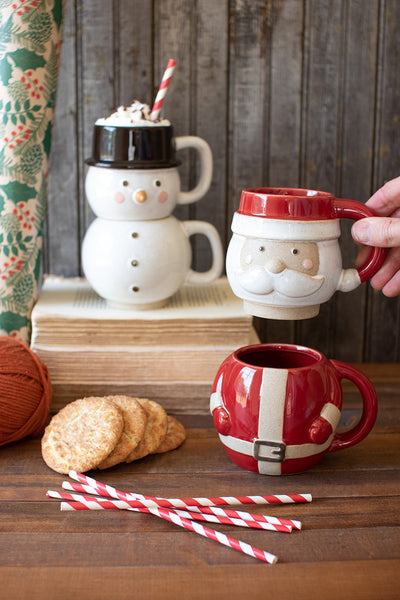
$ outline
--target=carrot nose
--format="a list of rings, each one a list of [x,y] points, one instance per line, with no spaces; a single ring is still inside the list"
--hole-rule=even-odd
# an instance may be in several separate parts
[[[147,194],[145,190],[140,190],[135,193],[135,199],[138,203],[142,203],[146,201],[147,199]]]

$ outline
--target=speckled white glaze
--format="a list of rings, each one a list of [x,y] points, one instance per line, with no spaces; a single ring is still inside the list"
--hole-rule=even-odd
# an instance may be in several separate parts
[[[144,220],[159,219],[169,216],[177,204],[187,204],[195,202],[205,195],[210,185],[212,176],[212,155],[208,144],[200,138],[193,136],[183,136],[175,139],[176,149],[193,148],[198,152],[200,160],[200,172],[198,182],[192,190],[182,192],[178,167],[154,169],[119,169],[101,166],[93,166],[89,167],[85,183],[85,189],[88,202],[95,214],[103,219],[124,220]]]
[[[218,232],[211,224],[200,221],[179,222],[173,215],[163,219],[136,221],[119,221],[100,218],[95,219],[89,228],[84,239],[82,251],[82,263],[85,275],[93,289],[111,304],[126,308],[145,309],[163,305],[185,282],[199,284],[209,283],[220,275],[223,265],[223,252]],[[196,272],[190,269],[192,255],[189,236],[197,233],[205,235],[210,242],[213,258],[212,268],[205,272]]]
[[[338,220],[302,222],[266,219],[235,214],[232,225],[233,234],[227,251],[226,264],[227,277],[234,293],[244,300],[246,311],[256,316],[278,319],[299,319],[312,317],[318,314],[320,305],[329,300],[337,290],[348,291],[356,288],[361,282],[356,269],[343,269],[341,252],[338,241],[340,226]],[[309,278],[309,283],[301,281],[297,290],[292,287],[289,294],[282,292],[290,288],[289,269],[295,268],[289,262],[285,263],[279,255],[285,245],[294,250],[297,242],[305,245],[304,263],[312,262],[307,259],[307,242],[312,247],[318,247],[318,273]],[[254,253],[262,247],[264,254],[262,258],[256,257],[249,253],[243,260],[243,253],[249,240],[254,240]],[[267,289],[260,284],[256,286],[257,278],[267,274],[270,279],[272,289]]]

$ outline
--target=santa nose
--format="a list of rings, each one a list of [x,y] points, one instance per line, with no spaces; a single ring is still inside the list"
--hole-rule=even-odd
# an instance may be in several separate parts
[[[145,190],[137,190],[134,195],[134,198],[136,202],[141,203],[145,202],[147,199],[147,194]]]
[[[265,266],[268,271],[272,273],[277,274],[281,272],[286,268],[286,264],[281,260],[276,258],[272,258],[272,259],[267,260]]]

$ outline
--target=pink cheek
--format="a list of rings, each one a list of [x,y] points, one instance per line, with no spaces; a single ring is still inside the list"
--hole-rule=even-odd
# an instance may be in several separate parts
[[[119,204],[123,203],[125,200],[125,198],[122,192],[117,192],[114,197],[114,201]]]
[[[165,203],[168,197],[168,196],[167,192],[163,191],[159,194],[158,199],[158,201],[161,203]]]
[[[313,263],[311,259],[305,259],[303,262],[303,267],[308,270],[312,269],[313,265]]]

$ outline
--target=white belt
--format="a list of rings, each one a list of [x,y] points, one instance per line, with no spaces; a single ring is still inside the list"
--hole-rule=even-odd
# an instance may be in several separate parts
[[[309,443],[296,445],[287,445],[281,441],[276,441],[256,439],[253,442],[230,436],[219,435],[221,442],[228,448],[242,454],[253,457],[258,461],[275,462],[279,463],[289,459],[304,458],[321,453],[329,448],[335,434],[331,434],[327,441],[322,444]]]
[[[219,435],[221,442],[228,448],[241,454],[253,457],[258,463],[260,473],[271,474],[281,474],[280,464],[286,460],[304,458],[318,454],[327,450],[330,446],[334,437],[333,432],[328,439],[322,444],[309,443],[301,444],[286,445],[282,439],[278,440],[265,439],[259,438],[252,441],[245,440],[231,436]],[[340,416],[340,411],[333,404],[327,404],[321,412],[321,415],[331,422],[334,432]],[[223,405],[220,392],[214,392],[210,398],[210,408],[211,412],[219,406]]]

